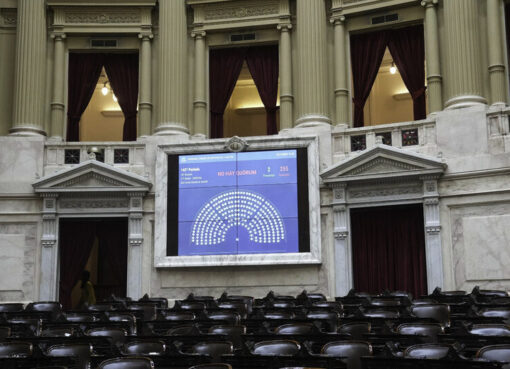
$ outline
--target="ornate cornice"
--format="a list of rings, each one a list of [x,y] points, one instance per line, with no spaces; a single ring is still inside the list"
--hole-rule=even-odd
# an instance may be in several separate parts
[[[141,15],[139,11],[131,10],[126,10],[120,11],[117,9],[112,9],[110,10],[106,10],[96,11],[92,10],[82,11],[68,11],[65,13],[64,20],[66,24],[104,24],[133,23],[141,23]]]
[[[223,19],[229,19],[253,17],[272,15],[279,13],[279,3],[276,1],[265,3],[253,2],[250,4],[243,1],[234,1],[234,2],[224,5],[219,6],[215,4],[213,5],[205,6],[204,19],[207,21]]]

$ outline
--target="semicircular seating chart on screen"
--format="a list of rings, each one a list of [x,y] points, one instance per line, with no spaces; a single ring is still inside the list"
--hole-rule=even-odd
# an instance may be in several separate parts
[[[279,243],[285,239],[285,228],[280,213],[270,201],[258,193],[245,190],[234,190],[219,194],[211,198],[198,212],[195,218],[191,233],[191,243],[202,246],[219,244],[225,242],[227,231],[233,227],[242,227],[246,229],[251,242],[262,244],[270,244]]]

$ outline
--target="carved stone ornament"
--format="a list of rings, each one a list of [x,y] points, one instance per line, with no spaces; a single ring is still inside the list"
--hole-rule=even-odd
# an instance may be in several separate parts
[[[124,24],[141,23],[141,15],[139,11],[102,11],[98,12],[90,11],[79,11],[74,12],[65,12],[65,24],[89,24],[91,23],[96,24]]]
[[[52,240],[45,239],[47,240],[42,240],[41,243],[43,247],[52,247],[56,244],[56,240],[54,239],[50,239]]]
[[[0,26],[7,27],[15,27],[17,23],[17,13],[16,9],[0,9]]]
[[[397,171],[403,171],[420,169],[417,166],[405,163],[399,162],[398,161],[380,157],[373,160],[350,171],[345,175],[351,175],[375,173],[381,173]]]
[[[246,2],[237,1],[228,6],[209,6],[205,8],[205,21],[237,18],[256,17],[279,14],[279,6],[278,2],[274,2],[263,4],[259,4],[259,2],[254,2],[251,4],[246,4]]]
[[[115,199],[93,200],[83,200],[79,199],[67,200],[60,200],[60,208],[65,209],[84,209],[107,208],[126,208],[129,206],[127,197],[123,199]]]
[[[338,240],[344,240],[346,239],[348,235],[348,231],[336,231],[332,234],[334,234],[334,238]]]
[[[433,226],[426,226],[425,229],[428,234],[439,234],[441,230],[441,226],[440,225],[437,225]]]
[[[142,239],[136,238],[138,239],[129,239],[129,242],[130,246],[141,246],[143,242],[143,239]]]
[[[350,198],[357,198],[378,197],[397,196],[402,195],[419,194],[423,193],[421,186],[415,186],[411,187],[391,188],[368,189],[364,190],[353,190],[349,191]]]
[[[238,152],[245,151],[249,146],[249,144],[244,140],[237,136],[233,136],[232,138],[228,140],[224,147],[224,149],[226,149],[230,151],[231,152]]]

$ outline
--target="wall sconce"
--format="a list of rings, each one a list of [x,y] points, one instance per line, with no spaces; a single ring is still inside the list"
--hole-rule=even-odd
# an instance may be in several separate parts
[[[105,96],[107,95],[109,90],[107,86],[108,81],[107,81],[103,83],[105,84],[104,85],[101,89],[102,94]]]
[[[118,100],[113,91],[111,87],[111,83],[109,81],[105,81],[103,86],[101,89],[101,94],[102,92],[103,96],[106,96],[110,90],[112,93],[112,98],[114,102],[118,102]]]
[[[392,64],[389,70],[391,74],[396,74],[397,70],[397,67],[396,67],[394,62],[392,62]]]

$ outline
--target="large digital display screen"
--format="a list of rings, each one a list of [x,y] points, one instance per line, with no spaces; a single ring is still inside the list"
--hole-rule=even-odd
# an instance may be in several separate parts
[[[215,153],[169,156],[169,169],[175,170],[173,179],[169,176],[169,220],[168,229],[175,234],[169,238],[168,254],[180,256],[202,255],[278,253],[295,253],[303,250],[303,231],[299,229],[309,223],[300,221],[300,207],[303,211],[303,200],[299,201],[300,196],[299,155],[299,149],[229,153]]]

